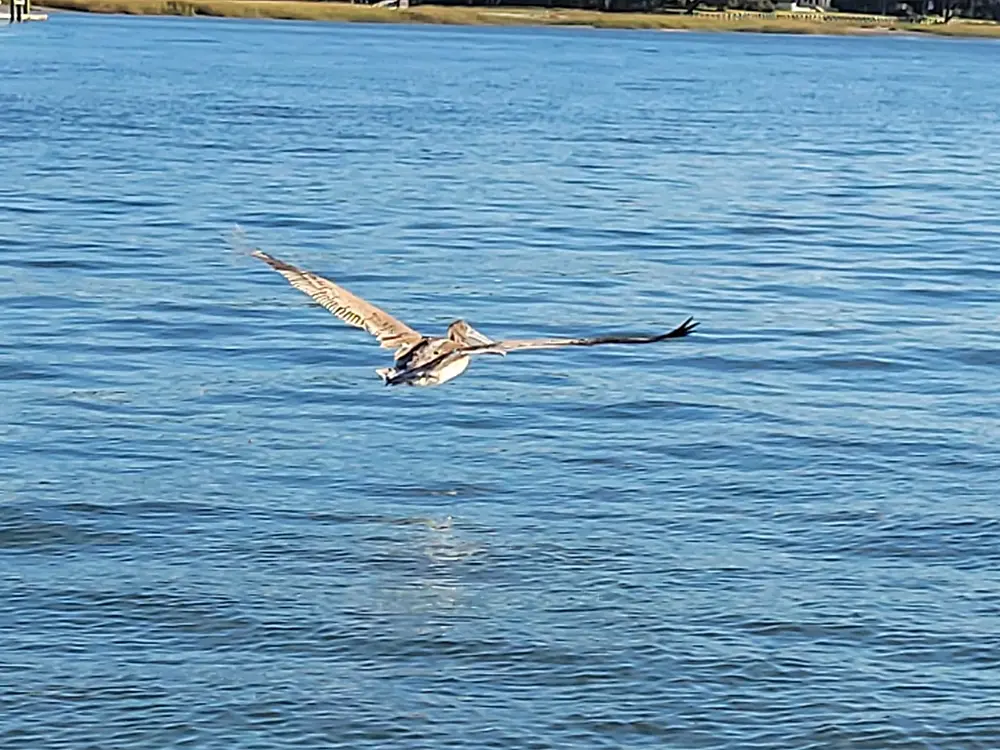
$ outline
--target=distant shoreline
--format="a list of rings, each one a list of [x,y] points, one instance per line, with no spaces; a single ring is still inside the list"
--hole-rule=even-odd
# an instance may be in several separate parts
[[[1000,24],[958,21],[947,23],[908,23],[887,17],[841,14],[702,12],[692,15],[677,13],[627,13],[503,6],[449,6],[419,5],[404,9],[382,8],[338,2],[320,2],[309,0],[45,0],[41,5],[55,9],[114,14],[198,16],[343,22],[401,23],[494,26],[578,26],[594,28],[805,34],[847,35],[894,34],[930,34],[943,36],[1000,38]]]

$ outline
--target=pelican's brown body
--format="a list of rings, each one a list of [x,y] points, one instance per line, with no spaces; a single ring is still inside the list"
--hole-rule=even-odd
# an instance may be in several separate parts
[[[429,337],[421,334],[384,311],[329,280],[281,261],[259,250],[254,250],[251,255],[262,260],[282,275],[296,288],[305,293],[346,323],[363,329],[375,336],[383,347],[395,349],[394,366],[376,370],[386,385],[406,385],[427,386],[442,384],[459,376],[467,369],[473,356],[488,354],[505,356],[508,352],[527,349],[544,349],[617,343],[622,344],[648,343],[686,336],[698,325],[690,318],[676,328],[666,333],[653,336],[614,336],[583,338],[562,338],[494,341],[476,330],[464,320],[457,320],[450,325],[444,337]]]
[[[452,332],[464,325],[464,321],[457,321],[450,326],[447,338],[425,337],[412,346],[396,352],[394,367],[378,369],[376,372],[381,376],[387,385],[407,384],[424,386],[442,384],[462,374],[469,367],[471,355],[467,350],[471,343],[463,340]]]

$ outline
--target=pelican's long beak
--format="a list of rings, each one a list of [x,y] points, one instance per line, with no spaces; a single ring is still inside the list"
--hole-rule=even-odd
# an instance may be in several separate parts
[[[467,326],[465,333],[466,340],[470,343],[481,346],[488,346],[494,344],[496,342],[473,328],[471,326]]]

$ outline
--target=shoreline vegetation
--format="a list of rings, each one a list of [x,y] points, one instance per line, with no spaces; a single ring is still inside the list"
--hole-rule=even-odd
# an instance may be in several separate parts
[[[506,6],[450,6],[418,5],[403,9],[317,0],[42,0],[46,8],[97,13],[141,15],[166,15],[343,22],[513,26],[578,26],[596,28],[678,31],[702,31],[848,35],[908,33],[963,37],[1000,37],[1000,24],[979,21],[909,22],[889,16],[836,13],[701,11],[692,14],[661,12],[657,13],[621,12]]]

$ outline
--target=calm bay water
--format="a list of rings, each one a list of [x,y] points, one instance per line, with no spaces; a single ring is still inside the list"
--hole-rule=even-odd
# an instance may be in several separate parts
[[[410,28],[58,15],[47,23],[0,29],[0,740],[2,748],[265,748],[346,747],[995,748],[1000,746],[1000,199],[1000,96],[997,43],[903,38],[805,38],[570,30]],[[331,276],[428,333],[462,315],[493,337],[666,330],[692,313],[703,323],[696,337],[652,347],[529,353],[477,362],[464,377],[440,389],[385,389],[374,373],[388,355],[225,242],[234,224],[269,252]]]

